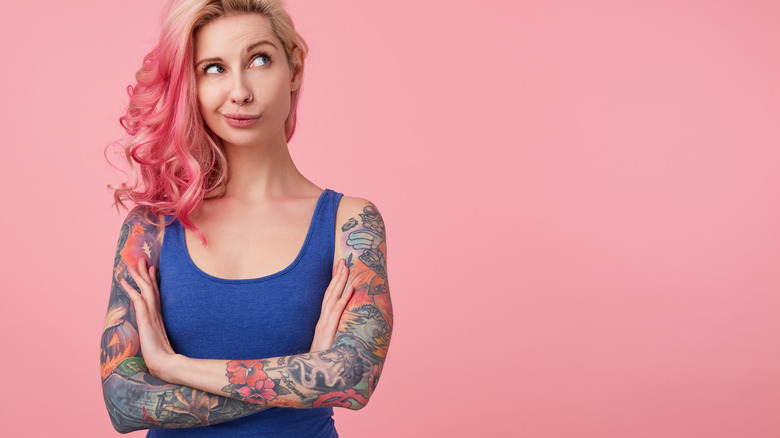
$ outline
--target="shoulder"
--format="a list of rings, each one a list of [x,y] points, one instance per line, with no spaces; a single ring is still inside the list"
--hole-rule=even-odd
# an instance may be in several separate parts
[[[357,197],[343,196],[339,204],[336,220],[337,229],[337,233],[346,233],[357,228],[365,228],[370,229],[384,236],[384,222],[377,206],[367,199]]]
[[[343,197],[337,214],[336,233],[336,253],[347,260],[348,266],[352,265],[353,256],[361,261],[377,273],[381,272],[380,277],[386,278],[384,267],[386,251],[386,238],[384,221],[377,207],[371,202],[363,198]]]
[[[136,206],[128,212],[120,231],[118,246],[118,255],[130,265],[135,266],[140,258],[146,258],[155,265],[158,259],[163,239],[165,223],[165,217],[155,214],[150,206]]]
[[[124,220],[124,224],[133,225],[137,225],[145,227],[154,228],[164,224],[164,215],[156,215],[153,211],[152,207],[144,205],[137,205],[128,212]]]

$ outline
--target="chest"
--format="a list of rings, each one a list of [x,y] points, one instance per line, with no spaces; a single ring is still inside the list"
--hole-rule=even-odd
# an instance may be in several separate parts
[[[203,244],[200,238],[191,230],[185,230],[185,241],[187,250],[192,261],[201,270],[215,277],[226,279],[250,279],[271,275],[288,267],[298,256],[310,231],[314,206],[306,203],[283,208],[247,211],[212,208],[208,215],[200,215],[196,224],[207,240],[207,245]]]
[[[168,336],[175,351],[192,357],[217,359],[230,358],[240,359],[274,357],[308,351],[319,315],[323,296],[331,277],[333,247],[326,227],[314,227],[289,265],[269,275],[242,279],[229,279],[216,277],[196,266],[186,251],[184,229],[177,221],[166,228],[160,262],[160,288],[162,313]]]

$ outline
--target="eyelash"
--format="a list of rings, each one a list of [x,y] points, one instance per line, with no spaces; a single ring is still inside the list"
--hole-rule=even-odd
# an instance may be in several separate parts
[[[267,65],[271,63],[271,56],[266,53],[258,53],[258,54],[254,56],[251,58],[252,62],[258,58],[263,57],[267,58],[267,61],[265,65]],[[210,74],[206,72],[209,70],[208,69],[215,66],[218,67],[222,68],[223,67],[219,64],[213,63],[205,66],[201,71],[205,74]]]

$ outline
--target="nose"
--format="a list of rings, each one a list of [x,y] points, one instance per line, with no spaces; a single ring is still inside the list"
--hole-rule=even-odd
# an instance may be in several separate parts
[[[230,100],[238,106],[241,106],[252,101],[253,97],[249,89],[246,84],[245,79],[241,73],[237,75],[230,93]]]

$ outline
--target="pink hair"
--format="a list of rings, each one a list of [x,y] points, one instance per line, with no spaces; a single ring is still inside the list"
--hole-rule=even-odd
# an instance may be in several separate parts
[[[130,101],[126,112],[119,121],[131,138],[124,148],[126,158],[133,171],[133,182],[110,187],[114,189],[115,204],[124,206],[123,200],[129,200],[138,205],[150,207],[152,215],[173,215],[184,227],[192,230],[205,242],[205,238],[190,219],[190,215],[198,209],[206,196],[217,195],[227,182],[227,162],[218,140],[204,124],[198,109],[196,81],[194,70],[194,34],[197,29],[212,20],[232,13],[259,13],[268,17],[275,33],[284,46],[288,61],[293,72],[301,69],[308,50],[306,43],[293,27],[292,21],[278,0],[173,0],[170,4],[159,42],[145,57],[136,75],[136,85],[127,88]],[[291,140],[295,130],[299,87],[291,96],[291,109],[285,124],[286,139]]]

